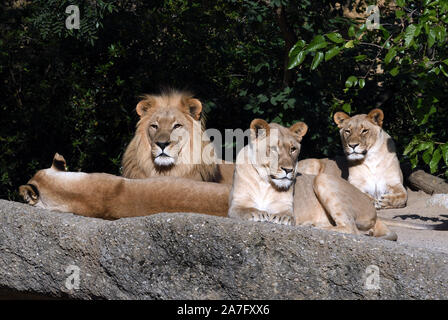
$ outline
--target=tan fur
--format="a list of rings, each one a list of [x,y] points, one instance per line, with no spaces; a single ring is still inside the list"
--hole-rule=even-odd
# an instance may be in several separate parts
[[[127,148],[123,157],[123,176],[129,178],[145,178],[159,176],[168,176],[188,178],[194,180],[227,183],[231,183],[233,172],[233,164],[220,164],[216,158],[213,149],[204,159],[201,155],[205,147],[211,147],[210,141],[202,141],[204,129],[204,117],[202,117],[202,103],[197,99],[193,98],[191,94],[174,90],[157,95],[147,95],[137,104],[136,111],[140,117],[134,137]],[[168,156],[159,155],[163,150]],[[185,142],[188,136],[190,143]]]
[[[348,170],[346,160],[337,158],[336,160],[326,159],[306,159],[298,162],[298,172],[299,172],[305,175],[318,175],[322,173],[333,176],[340,179],[342,171]],[[393,220],[382,217],[377,217],[376,221],[376,225],[370,233],[375,236],[382,234],[387,234],[391,231],[385,226],[395,226],[418,230],[437,230],[438,226],[436,225],[432,225],[418,224],[410,222]],[[357,188],[353,188],[347,193],[342,192],[336,196],[342,199],[346,198],[361,199],[368,195],[370,201],[375,201],[367,194],[363,193]],[[346,182],[337,187],[341,189],[345,188],[348,182]],[[354,207],[351,205],[347,207],[348,212],[352,211]],[[309,199],[310,197],[305,196],[304,199]],[[297,201],[294,204],[296,208]],[[344,178],[342,181],[346,181]]]
[[[316,175],[301,174],[297,176],[296,180],[294,196],[294,209],[295,223],[299,225],[311,225],[323,229],[353,234],[367,233],[369,235],[393,241],[397,240],[397,235],[378,220],[375,208],[371,199],[345,180],[333,174],[322,173]]]
[[[148,179],[129,179],[102,173],[95,173],[69,172],[63,171],[65,167],[65,161],[62,156],[56,154],[51,168],[38,171],[28,183],[19,188],[20,193],[26,202],[37,207],[62,212],[72,212],[84,216],[108,219],[116,219],[126,217],[144,216],[162,212],[194,212],[222,216],[226,216],[228,208],[228,197],[230,190],[230,185],[196,181],[188,179],[171,177],[156,177]]]
[[[257,221],[262,221],[294,225],[311,225],[319,228],[341,232],[355,234],[362,232],[389,240],[396,240],[397,236],[383,224],[378,222],[375,208],[371,199],[349,183],[340,177],[341,172],[334,161],[327,159],[308,159],[297,162],[298,153],[291,155],[289,146],[294,145],[299,151],[302,138],[306,131],[304,123],[299,135],[293,134],[291,130],[294,126],[288,129],[275,124],[268,124],[262,120],[256,119],[251,124],[251,129],[256,133],[258,129],[266,131],[266,135],[252,135],[250,144],[240,151],[237,157],[234,179],[229,201],[229,217]],[[279,190],[269,181],[270,176],[275,175],[278,171],[272,172],[269,166],[271,158],[266,157],[265,162],[245,163],[256,150],[257,142],[261,142],[269,137],[274,128],[279,130],[278,140],[276,145],[269,144],[269,148],[277,147],[279,163],[278,168],[285,167],[294,168],[295,182],[285,189]]]
[[[256,119],[251,122],[251,136],[250,143],[240,151],[237,157],[233,184],[229,200],[229,217],[255,221],[264,221],[285,224],[293,224],[293,195],[297,161],[300,149],[300,143],[307,130],[306,124],[299,122],[288,128],[273,123],[269,124],[262,119]]]
[[[405,206],[407,201],[407,192],[403,185],[403,177],[392,138],[383,130],[382,126],[384,115],[380,109],[374,109],[368,114],[361,114],[350,117],[346,114],[342,112],[337,112],[334,116],[334,120],[340,129],[342,143],[347,160],[349,174],[348,181],[359,189],[372,197],[375,201],[376,208],[400,208]]]

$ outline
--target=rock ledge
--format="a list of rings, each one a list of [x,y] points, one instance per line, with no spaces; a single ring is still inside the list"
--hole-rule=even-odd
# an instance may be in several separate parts
[[[0,200],[0,298],[10,297],[96,299],[448,299],[448,255],[371,238],[338,234],[305,227],[298,228],[240,221],[203,215],[182,213],[157,215],[108,221],[46,211],[18,203]],[[377,277],[370,273],[371,265],[379,268],[379,282],[370,282]],[[367,289],[366,282],[372,284]]]

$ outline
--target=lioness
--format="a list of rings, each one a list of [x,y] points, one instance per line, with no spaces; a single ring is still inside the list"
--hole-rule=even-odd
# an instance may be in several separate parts
[[[382,222],[377,219],[375,208],[371,199],[349,183],[330,171],[339,169],[337,167],[329,168],[316,175],[299,174],[296,179],[298,164],[298,157],[300,150],[300,143],[307,130],[306,124],[299,122],[288,128],[259,119],[254,119],[251,124],[251,137],[249,145],[242,149],[237,157],[234,179],[229,201],[229,217],[255,221],[263,221],[291,225],[311,225],[321,228],[347,233],[358,234],[362,231],[374,236],[392,240],[397,240],[396,234],[388,229]],[[276,131],[276,136],[272,138],[272,133]]]
[[[136,112],[140,116],[135,135],[127,148],[123,157],[123,176],[129,178],[145,178],[157,176],[168,176],[188,178],[194,180],[225,183],[231,184],[233,173],[233,164],[218,164],[219,160],[215,158],[213,147],[209,140],[202,141],[204,130],[204,118],[202,114],[202,103],[197,99],[193,98],[191,94],[174,90],[170,90],[159,95],[145,95],[136,107]],[[204,152],[205,147],[209,150]]]
[[[143,216],[163,212],[194,212],[222,216],[226,216],[228,205],[229,185],[196,181],[190,179],[170,177],[156,177],[149,179],[129,179],[103,173],[97,173],[67,172],[65,159],[61,155],[55,154],[51,168],[38,171],[29,181],[26,185],[20,186],[19,191],[25,201],[34,206],[50,210],[64,212],[70,212],[85,216],[107,219],[115,219],[127,217]]]
[[[258,221],[269,221],[289,225],[293,224],[293,195],[297,161],[300,149],[300,143],[308,128],[304,122],[298,122],[288,129],[274,123],[269,124],[261,119],[255,119],[250,123],[251,135],[249,144],[240,151],[237,156],[233,184],[229,201],[229,217]]]
[[[393,140],[382,128],[384,116],[383,111],[379,109],[375,109],[366,114],[359,114],[352,117],[343,112],[338,112],[334,114],[334,120],[340,129],[341,140],[348,164],[348,181],[359,189],[372,197],[375,201],[376,208],[400,208],[405,206],[407,201],[407,192],[403,185],[403,177]]]

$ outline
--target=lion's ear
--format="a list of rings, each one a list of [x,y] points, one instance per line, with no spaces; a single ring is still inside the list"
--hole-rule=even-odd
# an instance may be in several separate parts
[[[19,187],[19,193],[25,202],[30,204],[33,205],[37,203],[39,198],[39,194],[38,190],[34,185],[30,184],[26,184]]]
[[[58,171],[65,171],[67,170],[66,165],[66,161],[63,156],[57,153],[54,156],[51,168]]]
[[[136,111],[139,116],[142,117],[148,112],[148,110],[155,106],[156,102],[155,98],[154,97],[149,95],[147,95],[143,96],[144,99],[139,102],[136,107]]]
[[[189,114],[196,120],[200,120],[201,119],[202,109],[202,104],[199,100],[194,98],[191,98],[186,101],[186,105],[188,109]]]
[[[297,136],[299,141],[301,141],[303,137],[307,132],[308,130],[308,126],[303,122],[298,122],[294,124],[288,129]]]
[[[340,129],[341,128],[342,128],[344,120],[350,119],[350,116],[343,112],[336,112],[333,117],[334,121]]]
[[[384,116],[384,114],[382,110],[377,108],[378,109],[375,109],[371,110],[367,116],[373,123],[378,125],[378,126],[382,127]]]
[[[260,137],[261,136],[268,136],[270,132],[270,128],[268,123],[264,120],[260,119],[255,119],[250,123],[251,137],[252,139],[256,139]]]

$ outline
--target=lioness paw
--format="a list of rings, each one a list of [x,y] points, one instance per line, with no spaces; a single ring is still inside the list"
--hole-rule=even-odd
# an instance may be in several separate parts
[[[265,222],[270,220],[269,215],[265,212],[252,212],[252,216],[250,220],[257,222]]]
[[[277,215],[272,215],[269,221],[270,222],[278,224],[287,225],[293,225],[293,217],[289,214],[275,214]]]

